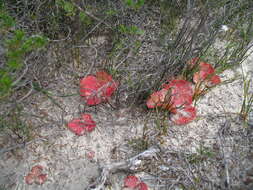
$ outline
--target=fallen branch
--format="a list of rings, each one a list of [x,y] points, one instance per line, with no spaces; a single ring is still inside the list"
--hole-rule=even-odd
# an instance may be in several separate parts
[[[112,172],[114,173],[115,172],[119,170],[129,169],[134,170],[134,168],[137,168],[141,163],[141,161],[147,158],[156,158],[156,154],[161,151],[159,147],[155,146],[153,146],[141,153],[131,158],[121,162],[112,163],[107,165],[102,168],[102,171],[100,175],[97,179],[96,182],[88,186],[89,187],[85,190],[102,190],[104,189],[104,185],[107,179]]]

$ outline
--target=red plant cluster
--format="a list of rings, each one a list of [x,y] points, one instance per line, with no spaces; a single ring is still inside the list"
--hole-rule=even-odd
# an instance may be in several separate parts
[[[41,165],[37,165],[35,166],[34,166],[28,174],[29,175],[25,176],[25,182],[30,185],[34,183],[34,182],[39,185],[41,185],[45,182],[47,178],[47,174],[43,174],[42,171],[43,171],[43,167]]]
[[[205,62],[199,61],[201,60],[197,57],[198,58],[194,58],[188,62],[188,64],[191,68],[195,66],[196,66],[198,71],[194,73],[193,77],[193,81],[195,84],[195,89],[194,96],[197,97],[200,95],[205,94],[207,89],[208,90],[211,86],[212,87],[221,83],[221,80],[219,76],[217,74],[216,76],[215,70],[212,65],[209,64]]]
[[[85,133],[93,131],[96,126],[96,122],[94,121],[93,120],[90,114],[81,114],[83,115],[79,118],[76,118],[72,120],[68,123],[68,128],[75,134],[80,136],[85,134]]]
[[[192,67],[197,64],[198,71],[194,73],[193,77],[193,81],[196,85],[194,92],[192,88],[192,83],[182,79],[176,79],[167,81],[167,83],[162,85],[162,89],[151,94],[149,98],[146,103],[148,108],[156,108],[158,107],[169,111],[171,114],[170,120],[174,123],[178,125],[183,125],[188,123],[194,120],[196,116],[196,107],[192,106],[193,98],[196,94],[203,92],[203,88],[213,86],[219,84],[221,81],[218,75],[215,74],[215,70],[210,64],[203,62],[198,63],[199,58],[194,58],[187,63]]]
[[[191,105],[194,92],[193,91],[191,85],[191,83],[187,81],[179,79],[168,81],[167,84],[162,85],[163,88],[159,91],[153,93],[147,101],[147,107],[150,108],[160,107],[169,111],[172,115],[171,119],[175,124],[182,125],[188,123],[193,120],[196,116],[196,108]]]
[[[95,152],[91,150],[87,150],[85,154],[86,158],[90,160],[94,159],[95,155]]]
[[[105,102],[107,102],[112,95],[116,90],[119,84],[113,80],[112,76],[107,73],[108,72],[102,71],[98,71],[95,76],[93,75],[89,75],[85,77],[80,80],[80,94],[84,99],[87,105],[91,106],[99,104]],[[80,136],[92,131],[93,131],[96,126],[96,122],[94,121],[93,120],[90,114],[82,114],[80,118],[75,118],[70,121],[67,126],[75,134]]]
[[[148,186],[146,185],[147,184],[139,180],[140,179],[135,176],[131,175],[130,175],[126,177],[124,181],[124,187],[128,188],[130,190],[148,190]]]
[[[89,106],[100,104],[100,103],[108,101],[108,100],[112,95],[117,88],[118,87],[118,83],[113,80],[111,75],[110,75],[104,71],[98,71],[94,77],[94,75],[90,75],[81,79],[80,84],[80,94],[85,100],[87,105],[91,105]]]
[[[195,73],[194,72],[193,81],[195,84],[200,83],[204,83],[206,86],[211,87],[211,86],[219,84],[221,81],[219,76],[215,74],[215,70],[212,65],[209,64],[205,62],[200,61],[199,63],[199,58],[193,58],[192,60],[187,63],[192,67],[197,64],[198,68],[199,71]]]

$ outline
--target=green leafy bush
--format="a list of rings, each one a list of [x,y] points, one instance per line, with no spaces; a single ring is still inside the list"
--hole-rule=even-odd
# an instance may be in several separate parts
[[[24,31],[20,30],[14,30],[13,32],[14,34],[8,39],[4,42],[4,45],[6,49],[6,63],[2,69],[1,68],[0,87],[0,97],[2,97],[10,93],[14,80],[19,77],[14,75],[23,67],[23,62],[26,54],[32,51],[45,46],[47,41],[45,37],[38,35],[27,37]]]

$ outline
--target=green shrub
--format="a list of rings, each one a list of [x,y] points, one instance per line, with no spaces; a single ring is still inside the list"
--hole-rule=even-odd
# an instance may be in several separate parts
[[[13,86],[14,79],[18,78],[17,73],[23,67],[23,63],[26,54],[37,49],[45,46],[47,41],[45,37],[38,35],[27,37],[24,31],[20,30],[14,30],[12,36],[4,42],[4,44],[6,51],[6,63],[2,69],[1,68],[0,87],[0,97],[6,96],[6,95],[10,93],[12,85]]]

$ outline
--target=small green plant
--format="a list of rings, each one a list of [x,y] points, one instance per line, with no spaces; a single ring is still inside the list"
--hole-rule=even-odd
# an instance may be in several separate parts
[[[143,138],[137,138],[133,139],[128,142],[130,146],[134,149],[139,152],[141,152],[147,149],[149,144],[146,138],[142,137]]]
[[[129,6],[128,7],[136,10],[141,8],[141,6],[142,8],[145,2],[145,0],[124,0],[125,5]]]
[[[89,26],[92,22],[91,18],[84,12],[83,11],[79,13],[79,16],[80,20],[84,25]]]
[[[86,14],[84,10],[78,10],[78,9],[75,4],[70,1],[62,0],[57,0],[56,3],[64,12],[64,16],[71,18],[71,20],[75,19],[75,17],[77,14],[79,18],[81,23],[85,25],[85,26],[89,26],[92,22],[91,18]]]
[[[243,121],[247,122],[248,120],[249,114],[252,110],[253,104],[253,93],[250,93],[251,80],[246,77],[243,74],[243,100],[240,112],[240,115],[243,120]]]
[[[155,125],[159,132],[160,136],[166,136],[168,131],[169,125],[168,120],[167,116],[168,118],[168,114],[167,112],[156,109],[156,117],[154,123],[155,121]]]
[[[160,1],[161,15],[162,16],[161,25],[163,29],[161,36],[162,37],[167,34],[169,33],[172,34],[176,32],[178,27],[178,24],[180,20],[180,18],[184,12],[186,5],[185,1],[178,2],[177,0],[171,0],[169,1]]]
[[[9,31],[9,29],[15,25],[15,20],[10,16],[8,14],[4,9],[3,6],[0,5],[1,6],[0,9],[0,34],[4,34]]]
[[[66,16],[70,16],[71,17],[76,15],[76,9],[74,5],[73,6],[72,2],[67,1],[63,0],[57,0],[56,3],[56,4],[66,12]]]
[[[114,9],[110,9],[105,12],[107,16],[113,16],[118,14],[118,11]]]
[[[214,157],[215,156],[215,152],[208,147],[206,147],[202,145],[200,145],[200,146],[196,151],[196,153],[188,155],[186,158],[190,164],[198,164],[207,160]]]
[[[119,28],[118,29],[121,34],[130,35],[140,35],[144,34],[144,31],[139,28],[136,26],[131,26],[119,25]]]

